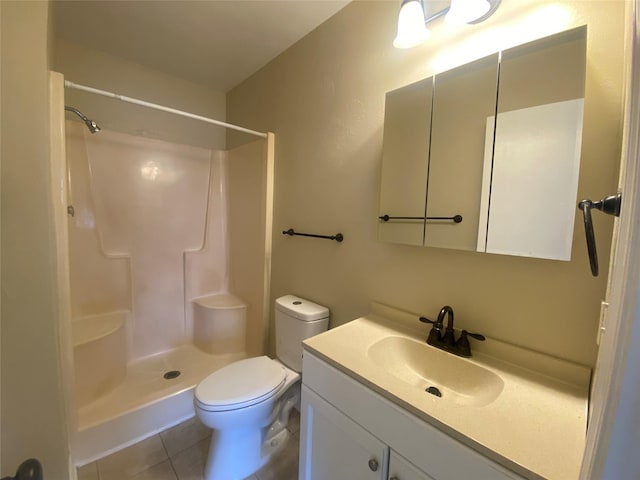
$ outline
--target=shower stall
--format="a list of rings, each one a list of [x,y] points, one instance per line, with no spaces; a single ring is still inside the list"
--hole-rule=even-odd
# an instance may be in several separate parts
[[[61,74],[51,73],[52,175],[57,238],[61,349],[73,461],[79,466],[193,416],[192,389],[208,374],[237,359],[264,353],[269,312],[269,274],[273,170],[273,135],[256,133],[261,138],[228,151],[212,150],[109,131],[72,106],[64,105],[64,81]],[[227,126],[217,121],[109,93],[114,98]],[[68,87],[83,88],[93,93],[104,92],[66,82]],[[65,110],[82,119],[64,120]]]

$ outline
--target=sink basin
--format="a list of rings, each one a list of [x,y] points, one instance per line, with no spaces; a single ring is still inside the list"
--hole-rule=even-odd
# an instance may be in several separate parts
[[[469,361],[410,338],[398,336],[388,336],[372,344],[368,350],[368,357],[383,370],[405,383],[422,391],[427,396],[441,394],[440,401],[479,407],[490,404],[499,396],[505,386],[502,378],[493,372]]]

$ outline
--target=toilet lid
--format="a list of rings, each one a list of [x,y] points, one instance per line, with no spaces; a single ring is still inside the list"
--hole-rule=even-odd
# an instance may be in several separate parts
[[[238,361],[224,367],[208,376],[196,387],[195,396],[198,402],[213,409],[225,406],[248,406],[268,398],[284,383],[286,375],[285,369],[278,363],[265,356],[261,356]]]

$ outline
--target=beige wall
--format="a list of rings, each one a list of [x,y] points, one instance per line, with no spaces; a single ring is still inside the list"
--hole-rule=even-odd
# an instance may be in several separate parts
[[[536,0],[504,0],[496,14],[480,25],[447,30],[442,22],[434,23],[430,42],[407,52],[392,48],[399,2],[354,2],[228,94],[228,121],[276,133],[274,230],[272,276],[272,298],[294,292],[331,308],[333,327],[367,313],[372,299],[433,317],[444,303],[454,306],[457,326],[588,365],[595,364],[598,315],[606,279],[590,277],[580,217],[576,216],[572,261],[564,262],[385,244],[376,241],[378,194],[385,92],[509,47],[583,24],[588,24],[588,52],[583,155],[578,197],[598,198],[615,191],[619,159],[624,7],[623,1],[547,2]],[[609,254],[612,219],[595,214],[599,252],[604,272]],[[341,231],[345,236],[343,244],[301,237],[286,238],[279,232],[291,227],[303,231],[331,234]],[[229,145],[237,144],[238,137],[230,132]]]
[[[48,6],[46,2],[5,2],[0,3],[2,25],[1,105],[2,165],[1,192],[2,246],[1,359],[1,453],[2,469],[0,476],[13,475],[18,465],[28,457],[36,457],[42,462],[46,479],[68,478],[68,451],[57,344],[57,306],[55,296],[55,257],[52,219],[50,206],[51,190],[49,177],[47,40]]]
[[[54,51],[54,70],[64,74],[66,80],[186,111],[218,120],[225,121],[225,94],[185,80],[171,76],[103,52],[87,48],[81,45],[58,39]],[[103,128],[123,133],[213,149],[225,149],[225,131],[220,127],[104,97],[76,90],[66,89],[65,103],[77,108]],[[66,119],[78,118],[68,112]]]

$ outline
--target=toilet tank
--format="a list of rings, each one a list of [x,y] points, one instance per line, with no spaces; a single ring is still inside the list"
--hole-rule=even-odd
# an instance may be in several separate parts
[[[325,307],[293,295],[286,295],[277,299],[275,303],[275,318],[276,352],[278,359],[287,366],[297,372],[302,372],[302,341],[327,330],[329,319],[329,309]]]

